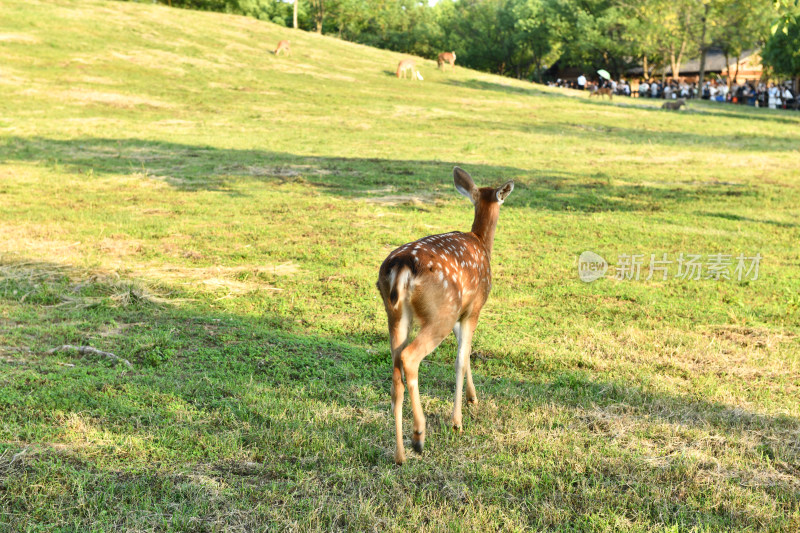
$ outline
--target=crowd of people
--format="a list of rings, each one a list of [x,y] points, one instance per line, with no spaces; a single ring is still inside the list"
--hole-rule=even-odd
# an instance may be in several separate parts
[[[565,80],[559,79],[554,82],[549,82],[548,85],[583,90],[594,90],[607,87],[611,89],[614,95],[647,98],[674,99],[680,98],[687,99],[699,98],[712,101],[771,108],[798,109],[797,95],[788,84],[780,84],[760,82],[733,83],[729,86],[725,81],[705,81],[701,92],[696,82],[672,80],[661,81],[652,79],[633,82],[633,86],[626,80],[615,81],[601,78],[591,83],[583,74],[574,80]]]

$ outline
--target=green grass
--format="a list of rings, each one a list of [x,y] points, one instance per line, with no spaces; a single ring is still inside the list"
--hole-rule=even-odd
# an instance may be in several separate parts
[[[3,1],[0,38],[0,531],[151,531],[327,530],[796,531],[800,528],[800,115],[694,102],[684,112],[661,112],[657,102],[622,99],[606,102],[458,68],[444,74],[422,61],[422,84],[392,77],[400,55],[290,30],[251,19],[131,3],[62,1]],[[480,406],[465,411],[463,435],[450,432],[455,341],[452,336],[423,363],[419,378],[429,429],[425,452],[398,468],[392,464],[394,439],[389,410],[390,362],[385,315],[374,284],[380,263],[392,248],[428,234],[470,228],[471,208],[452,186],[452,165],[465,167],[481,186],[515,179],[517,187],[502,209],[494,253],[494,288],[475,335],[473,365]],[[760,253],[764,258],[756,281],[578,281],[577,256],[588,249],[615,263],[620,254]],[[102,357],[49,350],[62,344],[89,345],[131,360],[133,370]],[[277,58],[268,51],[289,36],[294,54]]]

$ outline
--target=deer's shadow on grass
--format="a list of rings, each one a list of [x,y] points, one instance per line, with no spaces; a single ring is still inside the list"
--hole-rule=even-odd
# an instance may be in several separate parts
[[[340,475],[330,477],[331,464],[342,464],[372,479],[375,469],[390,473],[393,439],[389,410],[390,367],[388,341],[372,348],[363,338],[317,333],[301,326],[290,317],[266,313],[256,317],[218,311],[209,300],[175,286],[148,287],[144,282],[88,274],[70,265],[19,260],[0,261],[0,305],[7,310],[0,324],[6,325],[0,359],[4,388],[0,408],[11,444],[0,445],[0,452],[36,446],[41,452],[5,476],[27,476],[65,464],[90,476],[97,492],[109,489],[142,494],[137,478],[156,476],[169,487],[187,483],[187,476],[175,474],[189,469],[244,489],[266,487],[259,479],[296,488],[309,476],[324,486],[339,487]],[[686,428],[711,431],[725,440],[757,442],[752,453],[769,455],[773,464],[798,464],[800,420],[790,416],[760,414],[700,398],[662,393],[578,371],[556,371],[537,374],[526,380],[491,377],[477,360],[474,367],[479,396],[500,406],[498,413],[467,415],[467,436],[455,438],[435,423],[450,412],[453,388],[452,343],[444,344],[452,353],[424,364],[420,378],[423,395],[447,407],[428,410],[431,449],[421,462],[408,463],[403,474],[423,483],[437,499],[456,478],[480,496],[485,489],[486,475],[450,462],[447,456],[472,443],[495,449],[505,436],[479,429],[512,414],[501,407],[535,411],[562,407],[572,421],[616,449],[615,437],[604,429],[603,420],[586,420],[586,411],[624,404],[626,416],[645,424],[655,419]],[[610,459],[601,471],[567,476],[591,487],[605,487],[613,504],[625,510],[631,485],[653,496],[647,508],[653,520],[678,524],[692,508],[674,489],[677,482],[660,475],[664,468],[641,461],[636,467]],[[510,501],[545,499],[548,476],[562,476],[543,463],[529,472],[537,479],[495,487]],[[130,360],[134,367],[131,371],[110,361],[61,352],[48,354],[47,349],[63,344],[92,345]],[[696,513],[693,524],[706,519],[727,519],[750,524],[749,515],[716,508]],[[52,442],[64,438],[69,449],[70,431],[87,432],[86,442],[65,456]],[[118,453],[148,454],[149,459],[129,468],[113,458]],[[447,477],[431,479],[427,462],[443,462]],[[771,494],[776,488],[751,485],[740,490]],[[380,338],[384,321],[378,321],[367,336],[372,340]],[[152,461],[173,465],[173,473],[149,468]],[[345,495],[357,498],[361,485],[356,483]],[[256,467],[241,464],[242,456],[250,457]],[[102,429],[103,438],[95,442],[95,428]],[[174,489],[167,499],[184,497]],[[469,437],[471,428],[481,436]]]
[[[326,194],[342,197],[380,201],[387,197],[391,201],[404,196],[446,190],[449,198],[452,188],[452,168],[456,165],[464,166],[480,183],[499,184],[508,179],[516,180],[517,190],[507,206],[523,205],[537,209],[592,212],[615,211],[659,211],[669,204],[700,202],[732,196],[755,195],[757,191],[723,184],[709,184],[699,188],[680,186],[666,188],[611,184],[606,176],[589,176],[558,169],[538,169],[534,171],[508,166],[464,163],[459,161],[406,160],[305,156],[261,150],[229,149],[136,139],[90,138],[61,140],[38,137],[10,137],[0,147],[0,162],[31,162],[90,179],[94,176],[129,175],[162,181],[181,191],[216,191],[234,196],[246,195],[236,183],[257,180],[278,183],[300,182],[310,184]]]

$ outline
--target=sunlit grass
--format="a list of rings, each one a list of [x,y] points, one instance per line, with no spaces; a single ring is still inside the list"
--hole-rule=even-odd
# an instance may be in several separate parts
[[[251,19],[132,3],[62,1],[4,2],[0,22],[0,431],[0,530],[335,530],[794,531],[800,528],[800,247],[799,212],[800,116],[793,113],[693,102],[682,112],[661,112],[656,101],[591,102],[581,93],[551,89],[457,68],[444,74],[422,61],[423,83],[393,78],[400,55],[286,29]],[[452,187],[452,165],[465,167],[481,186],[514,179],[517,187],[502,209],[493,259],[494,287],[475,336],[473,361],[480,408],[465,411],[463,436],[450,432],[455,342],[451,336],[423,363],[420,380],[429,433],[425,454],[396,469],[389,409],[390,364],[385,316],[374,284],[381,261],[395,246],[431,233],[469,229],[472,209]],[[619,254],[762,254],[758,280],[613,280]],[[588,249],[612,262],[608,277],[586,285],[577,278],[577,257]],[[48,351],[63,344],[90,345],[131,360],[133,371],[106,358]],[[277,58],[269,52],[290,34],[293,55]]]

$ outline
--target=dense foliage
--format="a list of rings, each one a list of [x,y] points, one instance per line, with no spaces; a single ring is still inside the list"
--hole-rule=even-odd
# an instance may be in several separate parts
[[[763,56],[764,62],[777,74],[796,78],[800,77],[800,2],[795,1],[792,5],[788,1],[783,15],[772,28],[772,32],[764,47]]]
[[[347,40],[431,58],[445,50],[457,52],[459,64],[482,70],[521,78],[540,79],[544,71],[559,59],[561,64],[582,67],[604,68],[618,76],[632,65],[643,65],[646,75],[677,71],[682,61],[700,56],[701,52],[715,46],[733,60],[746,50],[761,46],[769,36],[770,27],[789,9],[787,2],[742,2],[738,0],[440,0],[433,5],[420,0],[297,0],[298,26],[302,29],[336,35]],[[240,13],[292,27],[293,2],[281,0],[159,0],[174,6]]]

